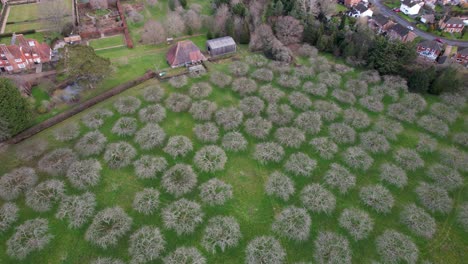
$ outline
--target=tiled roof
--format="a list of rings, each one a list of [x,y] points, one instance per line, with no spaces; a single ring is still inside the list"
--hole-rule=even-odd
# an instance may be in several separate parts
[[[443,23],[450,24],[464,24],[462,19],[461,19],[457,17],[449,17],[447,16],[443,21],[445,22]]]
[[[361,13],[365,12],[365,11],[369,9],[364,5],[365,4],[360,3],[359,4],[355,6],[355,9]]]
[[[170,48],[166,56],[168,63],[172,66],[177,66],[198,61],[206,60],[206,59],[197,46],[193,42],[189,40],[179,42],[175,45]]]
[[[408,34],[410,30],[407,28],[399,24],[396,24],[389,29],[391,31],[392,31],[396,32],[398,35],[402,36],[402,37],[407,35]]]
[[[458,50],[457,53],[461,55],[468,55],[468,48],[463,48],[465,49]]]
[[[419,43],[418,46],[425,48],[431,48],[429,49],[434,50],[441,51],[442,50],[441,45],[441,44],[435,41],[431,40],[427,40]]]
[[[372,18],[375,22],[381,26],[382,26],[388,23],[389,21],[389,19],[384,16],[380,14],[378,14],[372,17]]]

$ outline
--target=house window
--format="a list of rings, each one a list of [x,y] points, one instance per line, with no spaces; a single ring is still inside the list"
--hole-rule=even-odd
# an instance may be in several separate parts
[[[35,45],[34,41],[29,41],[29,45],[31,46],[35,46]]]
[[[450,24],[445,25],[448,27],[449,27],[452,25]]]
[[[24,63],[20,63],[22,64],[18,64],[18,67],[22,69],[26,68],[25,67]]]
[[[21,60],[23,59],[15,59],[15,62],[19,62],[18,63],[23,61]]]

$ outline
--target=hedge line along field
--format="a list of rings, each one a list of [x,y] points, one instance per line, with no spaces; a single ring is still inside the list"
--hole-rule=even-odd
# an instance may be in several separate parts
[[[270,61],[260,55],[248,54],[239,61],[210,64],[208,74],[199,78],[177,77],[163,83],[153,80],[133,88],[1,153],[0,182],[0,263],[373,263],[421,262],[436,263],[461,263],[467,258],[468,200],[466,189],[468,112],[464,95],[425,96],[408,93],[405,80],[394,76],[382,76],[372,71],[358,71],[320,56],[313,47],[303,46],[302,66],[294,67]]]

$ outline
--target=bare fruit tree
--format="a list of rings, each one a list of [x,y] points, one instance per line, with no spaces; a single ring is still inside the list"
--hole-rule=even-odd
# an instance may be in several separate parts
[[[143,43],[148,44],[156,44],[164,42],[166,39],[167,35],[163,25],[160,23],[156,21],[152,20],[148,20],[145,24],[143,29],[144,33],[142,35],[142,39]]]

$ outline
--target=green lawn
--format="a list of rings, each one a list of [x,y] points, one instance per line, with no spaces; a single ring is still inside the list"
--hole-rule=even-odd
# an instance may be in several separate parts
[[[124,38],[124,36],[122,35],[117,35],[115,36],[107,37],[99,39],[94,39],[89,41],[89,45],[95,49],[99,49],[113,47],[118,46],[125,45]]]
[[[10,12],[8,17],[8,21],[11,22],[15,22],[28,20],[40,18],[38,16],[38,5],[40,4],[24,4],[22,5],[16,5],[10,6]]]

